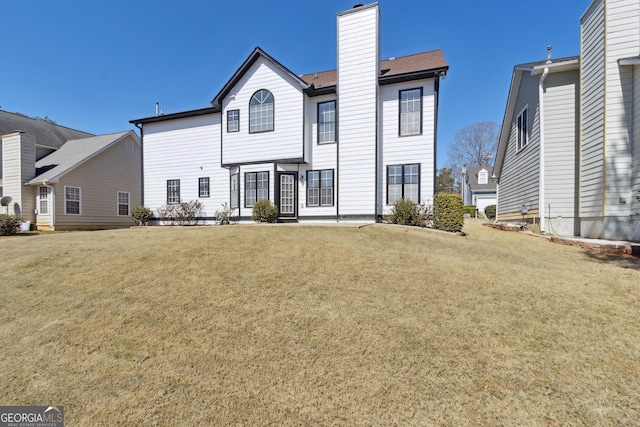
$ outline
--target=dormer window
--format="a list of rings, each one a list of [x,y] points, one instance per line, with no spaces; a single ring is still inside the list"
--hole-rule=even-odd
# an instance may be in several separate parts
[[[488,184],[488,173],[486,170],[482,169],[478,174],[478,184],[482,185],[485,184],[485,185]]]
[[[272,93],[265,89],[261,89],[254,94],[251,99],[249,109],[249,133],[254,133],[265,132],[274,130],[274,99]]]

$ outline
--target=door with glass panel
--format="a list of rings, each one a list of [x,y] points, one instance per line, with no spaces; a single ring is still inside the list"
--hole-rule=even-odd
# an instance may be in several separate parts
[[[296,173],[280,173],[280,192],[279,215],[282,217],[295,217],[296,211]]]

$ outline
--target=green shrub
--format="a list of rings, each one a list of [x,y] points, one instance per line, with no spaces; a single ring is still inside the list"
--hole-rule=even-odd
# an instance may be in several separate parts
[[[394,224],[407,225],[414,225],[414,222],[418,215],[418,208],[417,204],[412,201],[407,199],[402,198],[395,201],[390,213],[387,217],[388,221]]]
[[[433,227],[439,230],[451,232],[460,232],[464,224],[464,207],[461,195],[457,194],[451,194],[439,193],[434,196],[434,210]]]
[[[11,236],[17,234],[20,229],[21,222],[22,222],[21,218],[14,215],[0,214],[0,236]]]
[[[278,208],[276,205],[272,205],[269,200],[260,200],[255,203],[253,207],[252,215],[252,219],[257,222],[266,222],[271,223],[275,222],[278,218]]]
[[[496,218],[496,205],[488,205],[484,210],[485,215],[488,219],[493,220]]]
[[[471,217],[475,217],[477,209],[478,208],[474,205],[465,205],[464,208],[464,212],[465,214],[469,214]]]
[[[132,209],[131,213],[131,217],[133,221],[136,226],[146,225],[148,221],[153,215],[153,211],[143,206],[137,206]]]

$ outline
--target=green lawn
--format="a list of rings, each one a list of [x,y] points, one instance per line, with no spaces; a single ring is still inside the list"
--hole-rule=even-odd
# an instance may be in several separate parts
[[[489,426],[640,425],[640,264],[637,259],[605,257],[522,234],[495,231],[472,221],[465,226],[465,238],[403,227],[376,225],[363,227],[299,226],[150,227],[111,231],[64,233],[0,238],[2,273],[0,280],[0,405],[65,405],[66,426],[161,425],[412,425]]]

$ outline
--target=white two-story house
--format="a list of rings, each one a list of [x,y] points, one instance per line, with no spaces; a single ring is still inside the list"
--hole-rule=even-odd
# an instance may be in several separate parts
[[[234,209],[234,218],[249,220],[256,201],[268,199],[279,207],[280,220],[375,220],[388,212],[395,201],[403,197],[419,203],[431,203],[434,191],[439,82],[449,68],[440,50],[384,60],[380,59],[379,6],[375,3],[357,7],[337,14],[337,70],[297,75],[259,48],[254,50],[206,108],[133,120],[140,129],[143,141],[144,205],[154,210],[166,204],[198,199],[204,206],[209,221],[224,202]]]

